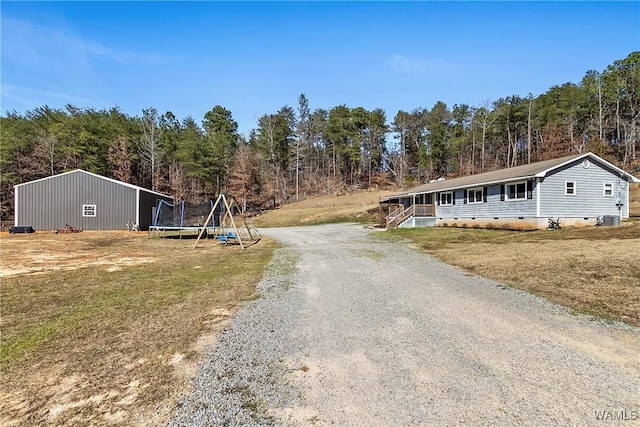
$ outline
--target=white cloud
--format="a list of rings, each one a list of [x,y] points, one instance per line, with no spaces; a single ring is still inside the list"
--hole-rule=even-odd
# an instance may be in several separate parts
[[[137,64],[152,64],[168,62],[177,58],[151,53],[143,53],[107,46],[84,38],[69,31],[65,32],[57,28],[38,25],[27,21],[2,17],[2,59],[17,65],[29,67],[40,67],[57,64],[64,61],[69,68],[77,66],[88,67],[94,59],[116,63]]]
[[[0,86],[0,93],[3,101],[11,101],[8,103],[14,106],[20,105],[28,109],[38,106],[45,105],[58,106],[62,104],[83,105],[97,105],[101,103],[95,100],[79,97],[65,93],[42,89],[2,83]]]
[[[78,40],[69,40],[75,43],[78,51],[83,52],[89,55],[109,61],[118,63],[139,64],[157,64],[169,62],[178,58],[151,53],[141,53],[119,49],[110,48],[100,44],[77,39]]]
[[[112,103],[115,83],[112,78],[122,66],[133,67],[144,65],[165,63],[179,59],[152,53],[143,53],[102,44],[76,34],[64,24],[48,25],[44,26],[23,20],[2,16],[1,22],[2,84],[0,92],[3,110],[12,109],[30,109],[40,105],[60,106],[64,104],[102,106]],[[115,72],[111,73],[110,65],[115,65]]]

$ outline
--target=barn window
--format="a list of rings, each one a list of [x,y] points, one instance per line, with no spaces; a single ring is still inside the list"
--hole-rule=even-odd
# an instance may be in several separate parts
[[[82,216],[85,217],[95,217],[96,215],[96,205],[82,205]]]
[[[613,196],[613,184],[611,183],[604,183],[603,195],[606,196]]]
[[[444,193],[440,193],[440,205],[443,206],[452,205],[453,203],[453,192],[442,192]]]
[[[519,182],[506,185],[506,195],[507,200],[523,200],[527,199],[527,183],[523,181],[524,182]]]
[[[566,183],[565,181],[565,195],[575,195],[576,193],[576,183],[571,181],[567,181]]]
[[[475,188],[468,190],[468,203],[472,204],[475,203],[482,203],[483,201],[483,188]]]

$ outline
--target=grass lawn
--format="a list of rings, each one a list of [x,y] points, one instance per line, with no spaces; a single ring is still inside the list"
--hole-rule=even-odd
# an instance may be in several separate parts
[[[160,424],[174,400],[188,385],[188,381],[205,346],[214,343],[216,336],[240,304],[256,296],[255,287],[276,246],[275,242],[265,239],[245,250],[235,246],[223,246],[211,240],[201,241],[194,251],[192,239],[148,239],[146,233],[85,231],[77,234],[60,235],[41,232],[30,235],[0,235],[2,254],[0,316],[2,339],[0,347],[0,425],[65,425]]]
[[[360,191],[352,193],[335,196],[320,197],[284,205],[274,210],[268,211],[253,219],[253,223],[259,227],[278,227],[314,225],[343,222],[378,222],[379,217],[373,218],[368,211],[378,211],[380,196],[394,193],[391,191]]]
[[[0,335],[0,425],[162,425],[174,401],[185,389],[205,346],[212,345],[239,305],[257,296],[254,289],[277,244],[267,238],[244,250],[236,246],[223,246],[211,240],[202,241],[194,251],[192,239],[148,239],[146,233],[86,231],[68,235],[40,232],[30,235],[0,234]],[[401,229],[378,234],[393,239],[409,239],[422,249],[460,268],[525,290],[581,312],[640,326],[640,220],[624,226],[527,232],[444,228]],[[287,205],[253,219],[258,227],[297,226],[346,221],[370,221],[384,192],[359,192],[347,195],[318,198]],[[634,192],[632,211],[637,214],[639,187]]]
[[[631,183],[630,186],[630,213],[629,211],[631,217],[640,217],[640,183]]]
[[[389,237],[409,239],[420,248],[446,262],[465,270],[535,294],[579,312],[607,319],[621,321],[640,327],[640,221],[633,221],[620,227],[597,227],[521,232],[513,231],[431,227],[427,228],[401,229],[388,231]]]

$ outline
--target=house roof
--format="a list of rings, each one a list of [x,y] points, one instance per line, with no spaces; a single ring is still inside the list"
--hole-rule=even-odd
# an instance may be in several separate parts
[[[81,173],[85,174],[104,180],[127,187],[138,190],[140,190],[160,196],[169,198],[173,198],[173,197],[141,187],[128,183],[120,181],[93,173],[80,169],[76,169],[74,170],[55,175],[19,184],[13,186],[16,188],[22,186],[44,181],[52,179],[66,175],[77,173]]]
[[[445,180],[427,183],[400,193],[389,195],[382,198],[383,201],[400,197],[418,194],[430,193],[479,186],[489,185],[499,183],[539,177],[544,177],[554,170],[576,161],[587,158],[600,164],[614,171],[622,176],[626,176],[631,182],[640,182],[639,179],[592,153],[591,152],[549,160],[473,175],[455,178],[450,180]]]

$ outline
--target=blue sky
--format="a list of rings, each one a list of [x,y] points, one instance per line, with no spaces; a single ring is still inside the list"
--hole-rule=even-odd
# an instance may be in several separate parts
[[[449,106],[464,103],[475,106],[511,95],[540,94],[556,84],[580,81],[588,69],[603,70],[606,66],[640,48],[640,2],[184,2],[0,2],[1,19],[1,112],[15,110],[20,113],[44,105],[62,109],[67,104],[85,108],[109,108],[117,106],[128,115],[141,115],[142,108],[155,107],[162,113],[170,110],[180,119],[190,116],[200,123],[205,113],[218,104],[230,110],[243,134],[256,127],[258,116],[274,112],[286,104],[296,108],[298,95],[303,93],[309,98],[311,110],[344,104],[350,107],[383,108],[390,122],[399,109],[408,111],[443,101]]]

